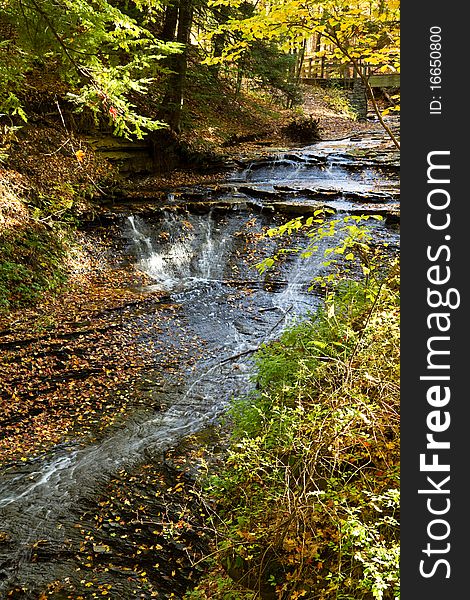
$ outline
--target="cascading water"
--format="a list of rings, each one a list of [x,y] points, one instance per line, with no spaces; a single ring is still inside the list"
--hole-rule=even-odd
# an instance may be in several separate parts
[[[398,166],[390,154],[381,148],[382,138],[372,136],[353,143],[349,140],[319,142],[302,150],[279,153],[274,157],[270,157],[251,162],[245,168],[231,177],[231,182],[244,184],[244,192],[250,197],[250,190],[257,192],[266,192],[271,193],[282,190],[292,192],[301,203],[307,204],[312,195],[305,195],[305,191],[311,192],[322,191],[354,194],[358,197],[365,195],[371,198],[375,194],[381,194],[385,199],[390,192],[395,193],[399,187]],[[338,199],[331,205],[340,210],[350,208],[350,203],[338,203]],[[371,155],[371,159],[364,158],[365,151]]]
[[[167,211],[155,228],[155,241],[151,244],[149,225],[138,217],[131,215],[127,219],[129,225],[127,234],[133,247],[140,268],[155,281],[155,289],[172,291],[192,285],[191,280],[206,281],[223,278],[228,254],[232,245],[231,232],[224,227],[218,226],[212,216],[212,210],[206,215],[182,217]]]
[[[253,268],[264,227],[272,225],[270,215],[254,215],[244,210],[208,210],[206,214],[196,214],[166,211],[158,218],[130,215],[122,221],[129,254],[155,284],[149,288],[168,292],[179,306],[177,319],[184,320],[186,336],[200,340],[206,351],[193,366],[182,359],[180,367],[181,382],[162,388],[166,408],[160,411],[138,411],[101,441],[84,445],[77,443],[57,448],[44,457],[28,461],[19,469],[6,470],[0,481],[0,530],[10,539],[6,551],[0,546],[0,595],[10,589],[13,580],[39,586],[53,578],[74,577],[74,561],[51,565],[38,565],[31,560],[30,550],[40,539],[60,544],[73,536],[76,515],[85,501],[96,496],[106,481],[119,469],[132,467],[145,459],[159,460],[161,453],[189,434],[202,429],[223,413],[232,397],[246,393],[253,387],[251,356],[261,344],[277,337],[289,321],[316,309],[319,299],[307,291],[313,277],[322,272],[322,252],[305,261],[299,254],[292,254],[279,269],[278,281],[274,287]],[[263,241],[265,253],[271,254],[277,241]],[[309,169],[296,163],[295,180]],[[137,337],[139,320],[133,322]],[[155,342],[166,343],[163,331],[161,340]]]
[[[170,250],[166,252],[155,252],[150,240],[150,232],[146,230],[146,225],[137,217],[130,215],[127,219],[130,226],[130,235],[141,269],[149,275],[163,290],[171,290],[180,282],[184,280],[189,274],[191,255],[191,231],[184,238],[173,241],[170,236],[175,236],[175,232],[179,233],[178,228],[174,221],[173,215],[166,215],[165,226],[160,233],[161,239],[170,239]]]

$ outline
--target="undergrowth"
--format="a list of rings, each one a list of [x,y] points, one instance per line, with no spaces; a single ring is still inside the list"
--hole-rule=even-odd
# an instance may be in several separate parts
[[[65,281],[65,275],[62,266],[64,250],[57,238],[40,229],[31,229],[20,231],[9,231],[0,236],[0,309],[19,307],[34,301],[45,291],[52,290]]]
[[[256,354],[258,389],[254,394],[235,403],[232,410],[233,435],[224,471],[207,480],[205,494],[217,506],[213,520],[215,565],[203,581],[186,596],[192,599],[210,598],[228,600],[259,598],[329,600],[390,600],[399,597],[399,285],[398,263],[393,260],[361,281],[341,280],[327,297],[324,307],[309,319],[285,332],[278,341],[265,346]]]
[[[12,184],[5,175],[0,181],[0,312],[32,304],[45,292],[58,288],[67,279],[64,261],[66,256],[65,231],[53,223],[46,225],[35,215],[38,209],[28,205],[26,199],[22,197],[21,188]]]
[[[330,108],[336,112],[345,116],[354,121],[357,119],[357,114],[351,103],[348,93],[342,88],[337,85],[331,85],[330,87],[319,89],[319,93],[322,99],[326,104]]]

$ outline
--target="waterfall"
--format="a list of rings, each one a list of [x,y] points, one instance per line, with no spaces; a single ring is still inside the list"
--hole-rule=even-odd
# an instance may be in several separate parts
[[[180,215],[170,212],[165,212],[158,228],[152,233],[143,220],[135,216],[128,216],[129,235],[139,268],[152,278],[157,286],[166,291],[173,291],[191,286],[195,280],[211,281],[223,278],[224,274],[226,256],[230,251],[232,240],[229,232],[218,226],[211,209],[207,215]]]
[[[211,208],[207,217],[204,221],[202,229],[203,229],[203,241],[200,253],[200,257],[198,260],[200,269],[202,274],[206,279],[210,279],[212,270],[215,262],[216,257],[214,254],[214,249],[215,249],[213,237],[213,224],[212,215],[213,209]]]
[[[174,213],[165,213],[160,230],[157,235],[153,232],[141,218],[131,215],[126,218],[130,227],[129,235],[139,268],[153,279],[162,290],[172,290],[189,276],[189,267],[192,255],[192,243],[190,230],[185,236],[181,236],[178,240],[171,239],[179,229]]]
[[[133,238],[134,243],[141,253],[153,253],[152,245],[149,237],[144,234],[137,226],[136,222],[137,218],[132,215],[128,217],[128,221],[131,227]]]

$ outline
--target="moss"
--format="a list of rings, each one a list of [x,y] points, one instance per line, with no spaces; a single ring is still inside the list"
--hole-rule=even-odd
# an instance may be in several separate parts
[[[40,225],[34,223],[18,229],[6,229],[0,236],[0,310],[17,308],[35,301],[45,291],[56,288],[65,281],[65,273],[63,262],[65,255],[63,244],[56,233],[48,230]]]

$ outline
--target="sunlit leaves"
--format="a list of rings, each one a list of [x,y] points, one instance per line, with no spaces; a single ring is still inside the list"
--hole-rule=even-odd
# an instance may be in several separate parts
[[[359,2],[352,4],[343,0],[330,0],[326,2],[305,2],[305,0],[278,0],[267,4],[259,4],[253,16],[238,19],[232,18],[225,27],[231,31],[237,31],[243,35],[244,40],[263,39],[277,39],[282,42],[284,38],[291,42],[298,43],[315,33],[320,33],[334,45],[329,52],[341,58],[350,53],[370,66],[389,63],[392,56],[399,64],[399,7],[391,5],[384,7],[381,2],[367,3]],[[214,6],[222,4],[237,8],[240,3],[227,1],[210,3]],[[229,49],[226,56],[232,55],[234,51]],[[240,41],[234,43],[235,48]]]
[[[220,27],[218,32],[223,31],[231,35],[230,42],[226,44],[224,52],[215,59],[208,57],[205,62],[236,62],[245,57],[246,42],[251,45],[257,40],[275,41],[284,52],[291,53],[304,47],[306,40],[313,40],[321,45],[314,53],[315,58],[326,56],[327,60],[337,63],[352,65],[355,75],[359,76],[368,90],[375,111],[381,124],[390,136],[395,146],[399,149],[399,139],[384,121],[375,101],[372,90],[369,86],[369,76],[379,73],[398,73],[400,69],[400,17],[399,4],[395,2],[385,3],[379,0],[371,2],[339,0],[275,0],[268,3],[255,3],[252,15],[240,14]],[[241,4],[237,1],[233,2],[228,1],[214,3],[237,8]],[[397,102],[394,111],[399,108]]]
[[[323,249],[323,255],[326,260],[322,263],[326,267],[341,264],[345,261],[351,263],[358,260],[364,275],[368,275],[376,268],[371,260],[369,244],[371,238],[369,229],[362,224],[370,220],[383,220],[382,215],[347,215],[341,219],[325,218],[334,211],[330,209],[317,209],[314,214],[306,219],[302,217],[297,217],[275,228],[267,229],[266,236],[271,237],[291,236],[297,232],[301,232],[311,240],[306,249],[280,249],[277,253],[262,260],[255,266],[261,274],[272,268],[284,253],[298,252],[302,258],[308,259],[315,253],[319,251],[319,243],[327,238],[334,240],[329,246]],[[317,277],[316,281],[326,283],[331,274]],[[345,259],[341,263],[340,259]]]
[[[8,52],[0,54],[0,109],[12,115],[17,114],[25,120],[26,115],[16,95],[17,90],[21,88],[22,77],[27,71],[38,68],[50,70],[75,89],[70,96],[80,109],[87,107],[96,113],[116,111],[112,124],[117,135],[140,138],[149,130],[156,129],[164,125],[141,115],[129,100],[129,92],[145,93],[148,85],[159,70],[159,61],[170,53],[180,51],[175,43],[161,43],[150,30],[108,1],[61,0],[57,2],[39,2],[35,0],[14,0],[0,7],[0,16],[11,23],[16,34],[8,42]],[[146,12],[146,20],[152,19],[155,10],[161,10],[161,4],[152,0],[141,0],[135,5]],[[9,90],[8,96],[3,90]]]

